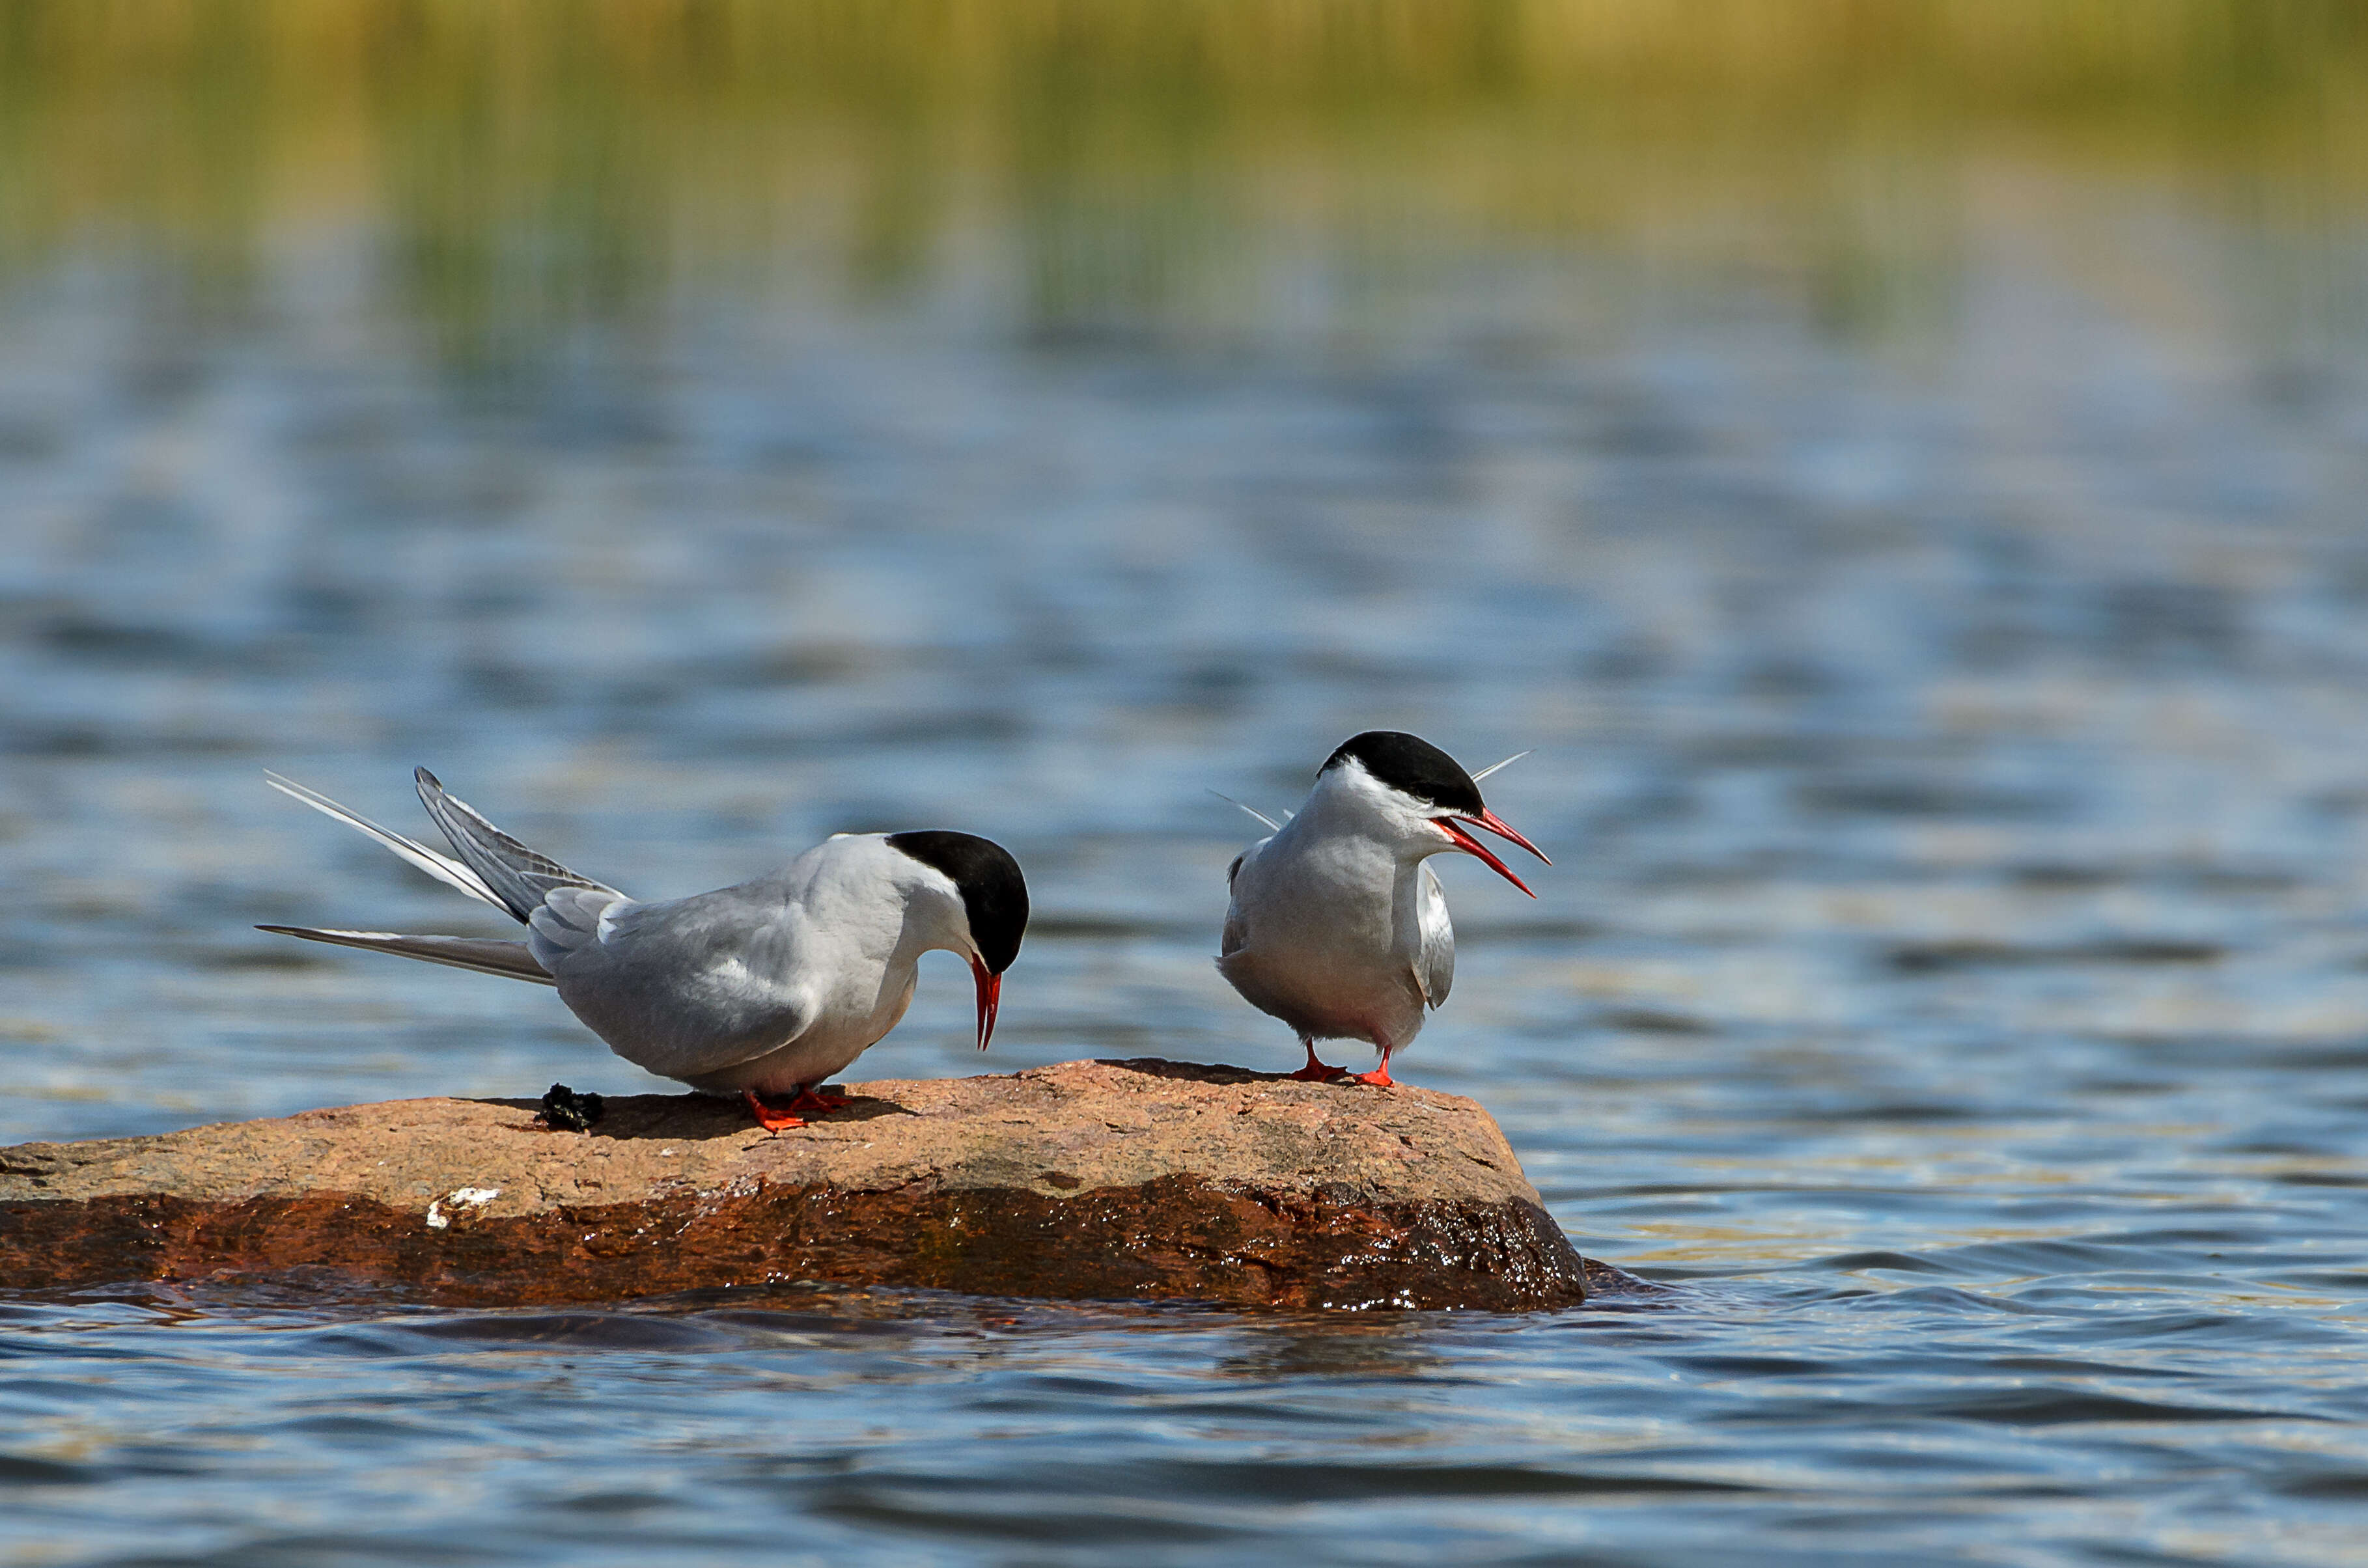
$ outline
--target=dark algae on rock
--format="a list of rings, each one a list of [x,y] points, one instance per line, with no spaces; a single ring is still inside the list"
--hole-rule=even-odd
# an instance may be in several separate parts
[[[539,1119],[552,1131],[588,1131],[600,1120],[605,1111],[605,1098],[597,1093],[578,1093],[567,1085],[554,1083],[541,1097]]]

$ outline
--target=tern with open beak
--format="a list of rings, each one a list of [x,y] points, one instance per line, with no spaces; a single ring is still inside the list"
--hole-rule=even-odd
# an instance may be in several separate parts
[[[1405,1048],[1449,994],[1453,971],[1453,933],[1439,881],[1426,862],[1434,854],[1459,852],[1474,856],[1527,893],[1531,891],[1466,826],[1484,828],[1546,861],[1545,855],[1486,808],[1475,779],[1446,753],[1412,734],[1375,730],[1347,740],[1325,763],[1302,810],[1237,858],[1229,869],[1230,905],[1224,924],[1218,969],[1247,1002],[1294,1028],[1306,1051],[1306,1064],[1292,1077],[1326,1082],[1349,1075],[1317,1060],[1314,1041],[1333,1039],[1364,1040],[1380,1050],[1381,1065],[1354,1081],[1389,1087],[1391,1054]]]
[[[260,929],[553,985],[568,1008],[622,1059],[706,1093],[744,1098],[760,1124],[772,1131],[803,1125],[802,1112],[824,1112],[846,1102],[821,1085],[895,1027],[913,998],[919,956],[941,949],[964,959],[975,978],[978,1049],[986,1049],[996,1020],[1002,975],[1016,958],[1029,916],[1028,891],[1017,861],[991,840],[949,830],[834,835],[772,873],[736,886],[667,902],[642,902],[568,869],[495,828],[421,768],[415,775],[421,801],[457,854],[457,859],[376,825],[312,790],[267,774],[273,787],[365,834],[420,870],[525,924],[526,941],[264,926]]]

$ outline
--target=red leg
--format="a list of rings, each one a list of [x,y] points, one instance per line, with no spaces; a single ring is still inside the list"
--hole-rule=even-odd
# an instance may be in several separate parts
[[[1290,1079],[1318,1082],[1333,1082],[1348,1076],[1345,1069],[1327,1065],[1320,1062],[1315,1052],[1311,1040],[1302,1040],[1306,1052],[1306,1064],[1300,1070],[1287,1075]]]
[[[806,1120],[799,1116],[769,1107],[754,1089],[744,1090],[745,1101],[758,1125],[769,1132],[774,1132],[806,1126]]]
[[[1380,1044],[1381,1064],[1372,1072],[1353,1075],[1351,1081],[1360,1084],[1387,1088],[1395,1086],[1389,1071],[1390,1046],[1385,1042]]]
[[[825,1114],[842,1108],[850,1102],[850,1096],[837,1089],[825,1089],[819,1085],[800,1085],[799,1090],[781,1108],[789,1111],[806,1114]]]

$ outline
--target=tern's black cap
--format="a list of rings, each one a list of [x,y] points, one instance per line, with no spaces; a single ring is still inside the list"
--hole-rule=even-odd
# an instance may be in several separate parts
[[[1478,786],[1463,767],[1443,751],[1416,736],[1400,732],[1376,731],[1358,734],[1338,747],[1319,770],[1319,777],[1347,760],[1356,760],[1379,782],[1412,797],[1447,810],[1476,816],[1486,811]]]
[[[1023,875],[1013,856],[986,838],[956,831],[928,830],[886,835],[886,842],[910,858],[946,875],[961,892],[973,937],[989,971],[1000,975],[1015,960],[1029,918],[1029,899]]]

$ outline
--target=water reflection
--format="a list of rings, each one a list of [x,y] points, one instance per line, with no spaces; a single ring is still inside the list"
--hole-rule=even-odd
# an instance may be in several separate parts
[[[2208,282],[2157,262],[2151,212],[2169,202],[2223,230],[2214,258],[2246,280],[2241,312],[2274,395],[2312,404],[2340,361],[2328,331],[2357,342],[2359,304],[2338,281],[2356,254],[2368,45],[2348,6],[2218,0],[1769,5],[1754,0],[1638,6],[1595,0],[1360,1],[1334,6],[935,0],[780,7],[733,0],[470,6],[28,2],[0,36],[1,264],[20,279],[95,242],[139,259],[150,326],[165,336],[268,311],[295,257],[366,269],[374,303],[427,327],[440,360],[483,392],[564,397],[587,352],[633,365],[685,311],[737,296],[921,311],[939,323],[1005,325],[1039,347],[1251,346],[1279,329],[1346,347],[1452,333],[1513,360],[1540,352],[1540,334],[1601,338],[1640,313],[1693,315],[1736,295],[1783,309],[1820,334],[1930,358],[1982,320],[1978,255],[2004,241],[2045,248],[2136,310],[2175,317],[2212,307]],[[1881,482],[1839,454],[1837,483]]]
[[[1313,1378],[1390,1378],[1435,1372],[1442,1368],[1441,1358],[1428,1342],[1430,1327],[1419,1315],[1392,1313],[1370,1320],[1326,1321],[1306,1324],[1246,1326],[1244,1334],[1253,1346],[1217,1364],[1219,1373],[1255,1381]]]

